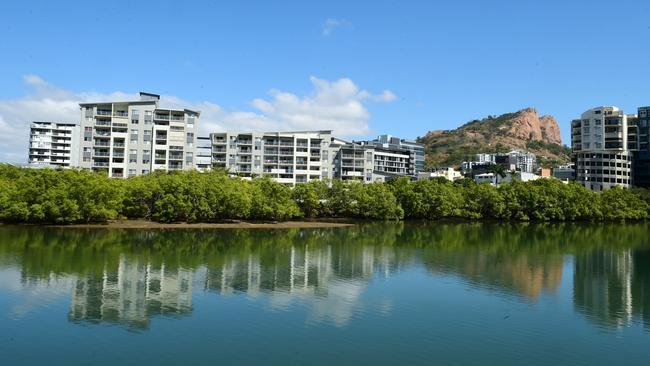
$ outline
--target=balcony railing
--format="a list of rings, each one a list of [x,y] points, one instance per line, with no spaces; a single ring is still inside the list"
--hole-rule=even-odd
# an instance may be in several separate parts
[[[111,116],[112,113],[111,110],[99,110],[99,108],[96,112],[96,115],[101,116]]]
[[[159,120],[163,120],[168,121],[170,120],[170,116],[169,115],[157,114],[155,115],[155,119]]]
[[[128,117],[128,112],[124,111],[115,111],[113,114],[113,116],[118,117]]]

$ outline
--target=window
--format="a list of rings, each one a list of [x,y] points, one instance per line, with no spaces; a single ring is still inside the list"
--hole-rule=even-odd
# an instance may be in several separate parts
[[[143,150],[142,161],[143,164],[149,164],[150,162],[151,155],[150,150]]]
[[[151,124],[153,120],[153,112],[151,111],[145,111],[145,113],[144,117],[145,117],[144,122],[145,126],[147,124]]]
[[[135,149],[130,149],[129,156],[129,163],[137,163],[137,150]]]
[[[138,130],[136,129],[131,129],[130,140],[132,142],[136,142],[137,144],[138,138]]]
[[[143,141],[146,143],[150,143],[152,138],[152,132],[147,130],[145,130],[143,136]]]
[[[187,120],[187,125],[189,128],[193,128],[193,126],[195,122],[195,117],[193,116],[189,116]]]
[[[133,177],[136,176],[136,169],[129,169],[128,174],[129,177]]]
[[[186,155],[186,163],[187,165],[191,165],[193,161],[193,153],[191,152],[187,152]]]
[[[84,141],[91,141],[92,139],[92,127],[85,127],[84,130]]]
[[[134,109],[132,110],[132,114],[131,123],[134,124],[139,124],[139,111],[138,109]]]
[[[149,169],[143,169],[142,172],[143,176],[145,174],[147,174],[149,173]]]
[[[194,133],[190,132],[188,132],[187,135],[187,142],[188,144],[192,144],[194,141]]]

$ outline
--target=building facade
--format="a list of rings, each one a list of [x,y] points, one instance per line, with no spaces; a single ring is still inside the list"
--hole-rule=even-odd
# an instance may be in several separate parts
[[[634,162],[633,169],[634,184],[641,187],[650,188],[650,146],[649,142],[650,130],[650,106],[638,108],[638,111],[636,123],[638,150],[633,153]]]
[[[421,172],[424,172],[425,168],[425,152],[424,145],[410,140],[403,139],[389,135],[381,135],[376,139],[369,142],[372,143],[377,147],[393,151],[404,150],[408,151],[412,156],[411,158],[413,163],[411,164],[412,170],[409,174],[415,177]]]
[[[198,136],[196,143],[196,162],[195,166],[197,170],[204,172],[212,169],[212,145],[211,140],[209,136]]]
[[[628,116],[616,107],[598,107],[589,110],[582,114],[580,119],[573,120],[571,124],[571,135],[572,147],[576,168],[576,180],[587,188],[599,191],[608,189],[617,186],[625,188],[631,187],[633,183],[632,165],[633,157],[633,151],[637,150],[637,141],[638,131],[636,115]]]
[[[28,163],[32,166],[57,167],[73,167],[79,164],[79,153],[77,147],[76,149],[80,130],[79,125],[72,123],[62,123],[33,121],[30,126],[30,132],[28,154]]]
[[[97,171],[106,171],[110,177],[128,177],[146,174],[155,170],[169,171],[195,168],[196,133],[198,126],[200,113],[187,109],[169,109],[159,107],[160,96],[154,94],[140,93],[140,100],[123,102],[87,103],[80,104],[81,117],[79,145],[80,167]]]
[[[405,148],[387,147],[370,142],[349,142],[340,144],[334,168],[336,177],[342,180],[360,180],[366,183],[381,182],[393,177],[407,176],[415,179],[415,155]]]
[[[334,159],[331,131],[265,132],[261,133],[232,131],[223,133],[214,133],[210,135],[212,147],[212,165],[243,177],[268,176],[281,183],[289,185],[328,178],[333,178],[332,163]]]

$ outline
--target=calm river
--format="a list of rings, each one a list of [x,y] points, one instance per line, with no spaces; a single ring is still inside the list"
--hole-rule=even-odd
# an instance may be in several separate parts
[[[336,229],[240,230],[90,230],[0,226],[0,364],[5,365],[365,365],[649,365],[650,354],[650,226],[645,224],[587,225],[570,224],[536,225],[383,223]]]

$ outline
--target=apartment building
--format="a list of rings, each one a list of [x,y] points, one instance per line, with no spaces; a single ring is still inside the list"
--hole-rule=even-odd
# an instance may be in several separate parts
[[[28,163],[32,166],[65,167],[77,166],[79,160],[79,155],[76,143],[79,137],[79,125],[72,123],[64,123],[33,121],[30,126],[30,132],[28,154]]]
[[[212,145],[211,140],[209,136],[197,136],[196,157],[196,169],[203,172],[208,171],[212,169]]]
[[[332,163],[336,148],[330,145],[332,141],[332,132],[328,130],[321,131],[265,132],[248,132],[232,131],[221,133],[214,133],[210,135],[212,147],[212,165],[243,177],[252,177],[266,175],[281,183],[289,185],[328,178],[333,178]]]
[[[638,150],[633,153],[633,176],[635,186],[650,188],[650,146],[649,142],[650,130],[650,106],[643,107],[639,107],[637,113],[636,128],[629,128],[630,132],[637,132],[636,139]]]
[[[638,150],[638,138],[639,134],[636,115],[626,115],[619,108],[603,106],[591,109],[583,113],[580,119],[576,119],[571,122],[571,137],[573,153],[576,166],[576,180],[581,184],[589,189],[601,191],[617,186],[627,188],[632,186],[633,182],[632,168],[633,156],[633,151]]]
[[[79,152],[80,158],[79,166],[83,168],[107,172],[110,177],[130,177],[148,173],[155,170],[169,171],[195,168],[196,132],[198,128],[200,112],[191,110],[163,108],[159,106],[160,96],[155,94],[140,93],[140,100],[120,102],[80,103],[81,115]]]
[[[411,172],[410,170],[409,175],[416,177],[420,172],[424,172],[425,168],[425,154],[424,145],[410,140],[403,139],[389,135],[380,135],[374,140],[366,142],[366,143],[375,145],[376,147],[395,151],[405,150],[411,154],[412,165],[410,163]]]
[[[337,144],[338,150],[337,157],[334,162],[335,176],[343,180],[361,180],[367,183],[376,182],[382,182],[392,177],[407,176],[415,178],[415,155],[410,151],[404,148],[384,147],[371,141],[355,142],[346,142],[339,140]]]
[[[525,151],[513,150],[507,153],[483,153],[475,154],[475,158],[473,163],[478,163],[478,165],[485,164],[496,164],[504,166],[505,170],[519,171],[528,173],[532,173],[535,169],[536,165],[536,156],[533,154]]]

